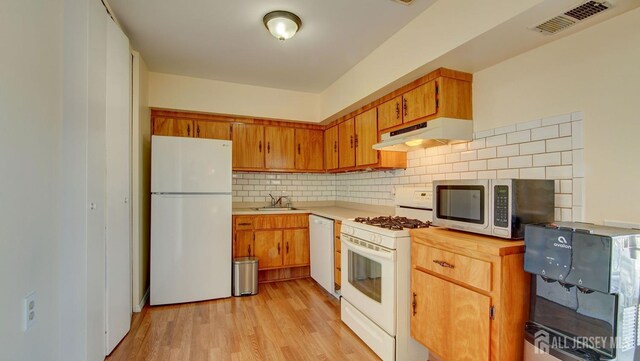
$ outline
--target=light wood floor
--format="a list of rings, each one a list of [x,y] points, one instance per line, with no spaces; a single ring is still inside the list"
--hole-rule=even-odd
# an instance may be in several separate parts
[[[130,332],[107,360],[111,361],[132,360],[173,360],[177,361],[230,360],[251,360],[380,360],[340,319],[339,301],[329,295],[310,278],[297,280],[265,284],[260,284],[259,295],[177,305],[145,307],[140,314],[135,314]]]

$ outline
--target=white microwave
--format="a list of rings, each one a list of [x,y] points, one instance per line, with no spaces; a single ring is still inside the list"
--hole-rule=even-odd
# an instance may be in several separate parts
[[[554,221],[554,180],[504,179],[487,179],[483,180],[450,180],[433,182],[433,225],[459,230],[511,239],[522,239],[524,235],[524,225],[535,223],[550,223]]]

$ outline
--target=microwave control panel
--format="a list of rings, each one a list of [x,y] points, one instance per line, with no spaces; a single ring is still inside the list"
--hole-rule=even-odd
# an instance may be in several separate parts
[[[495,185],[494,188],[494,195],[495,193],[494,202],[494,226],[499,227],[506,228],[510,225],[508,224],[509,210],[509,187],[505,185]]]

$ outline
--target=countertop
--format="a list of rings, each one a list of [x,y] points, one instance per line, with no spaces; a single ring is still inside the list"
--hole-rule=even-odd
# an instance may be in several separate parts
[[[476,234],[436,227],[429,227],[431,228],[414,229],[410,231],[411,237],[419,242],[445,249],[454,251],[463,249],[467,251],[476,252],[480,252],[493,255],[502,256],[510,254],[524,253],[524,240],[510,240],[489,236]]]
[[[389,214],[377,212],[365,211],[358,209],[336,206],[322,206],[318,207],[307,207],[289,211],[258,211],[252,208],[234,208],[232,211],[232,215],[260,215],[283,214],[312,214],[332,219],[341,221],[358,217],[375,217]]]

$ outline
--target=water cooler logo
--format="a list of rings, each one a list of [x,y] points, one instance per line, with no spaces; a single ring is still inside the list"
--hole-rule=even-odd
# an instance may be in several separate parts
[[[535,351],[534,349],[535,354],[548,354],[550,347],[549,332],[542,330],[540,330],[534,334],[534,341]]]
[[[554,246],[557,247],[561,248],[572,249],[572,246],[567,244],[569,243],[568,242],[564,236],[560,236],[557,238],[557,242],[553,243]]]

